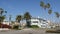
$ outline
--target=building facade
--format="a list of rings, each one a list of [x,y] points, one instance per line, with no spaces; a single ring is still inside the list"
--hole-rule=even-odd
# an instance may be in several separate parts
[[[51,27],[48,22],[49,21],[39,18],[32,18],[29,20],[31,23],[31,25],[36,25],[40,27],[41,28],[51,28]]]

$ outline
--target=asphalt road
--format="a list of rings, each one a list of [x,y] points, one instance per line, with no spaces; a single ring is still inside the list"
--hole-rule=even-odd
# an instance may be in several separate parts
[[[39,29],[35,30],[37,29],[33,29],[27,28],[29,29],[18,30],[14,30],[4,31],[0,31],[0,34],[60,34],[60,33],[45,33],[45,30],[43,29]]]

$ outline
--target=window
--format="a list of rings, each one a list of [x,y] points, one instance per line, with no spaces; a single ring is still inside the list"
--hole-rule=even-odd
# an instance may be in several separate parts
[[[43,23],[41,24],[45,24],[47,23]]]
[[[41,27],[47,27],[45,25],[41,25]]]
[[[33,21],[33,23],[38,23],[38,21]]]

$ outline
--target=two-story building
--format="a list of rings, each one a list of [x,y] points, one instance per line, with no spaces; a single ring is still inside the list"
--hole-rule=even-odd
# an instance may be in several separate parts
[[[50,26],[48,21],[41,18],[32,18],[29,20],[31,23],[31,25],[36,25],[40,27],[41,28],[51,28],[51,26]]]

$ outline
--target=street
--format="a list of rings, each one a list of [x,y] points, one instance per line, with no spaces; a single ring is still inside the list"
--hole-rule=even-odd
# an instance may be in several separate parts
[[[0,34],[60,34],[60,33],[46,33],[44,29],[36,29],[38,30],[27,28],[29,29],[18,30],[14,30],[4,31],[0,31]]]

